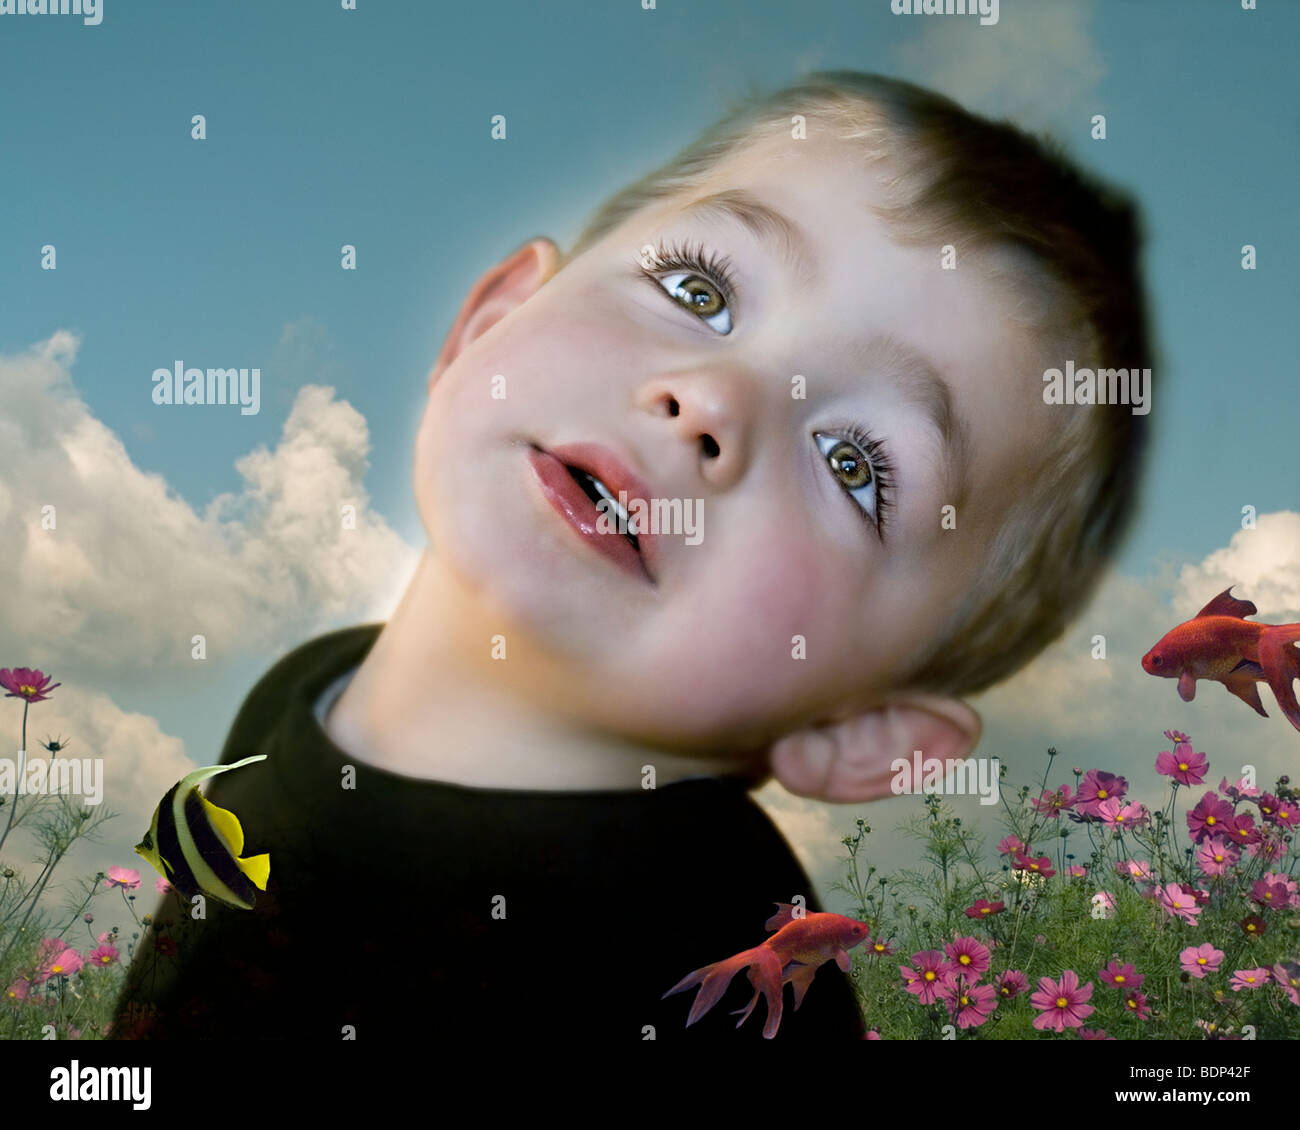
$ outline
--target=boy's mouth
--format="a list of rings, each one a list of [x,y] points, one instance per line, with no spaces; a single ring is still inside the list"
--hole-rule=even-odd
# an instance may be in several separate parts
[[[657,555],[654,535],[647,530],[636,531],[636,520],[627,512],[635,497],[644,497],[641,481],[611,452],[596,445],[582,444],[567,446],[548,451],[529,441],[529,459],[547,497],[553,506],[585,540],[628,570],[656,584],[651,568]],[[604,528],[597,524],[602,511],[605,517]],[[627,507],[620,503],[619,493],[627,500]]]

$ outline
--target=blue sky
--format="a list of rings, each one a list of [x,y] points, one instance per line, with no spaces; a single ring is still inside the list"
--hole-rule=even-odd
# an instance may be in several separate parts
[[[134,764],[117,845],[85,857],[87,869],[121,861],[156,799],[191,763],[213,763],[241,698],[277,653],[327,629],[383,616],[424,540],[411,492],[411,454],[427,373],[466,292],[483,270],[528,237],[547,233],[564,247],[599,201],[688,142],[751,82],[772,89],[813,68],[878,71],[936,87],[975,110],[1053,131],[1087,167],[1138,195],[1149,235],[1147,267],[1162,365],[1155,375],[1154,446],[1144,508],[1107,589],[1071,639],[986,701],[986,752],[1025,756],[1065,734],[1082,750],[1159,750],[1148,716],[1228,740],[1243,726],[1264,765],[1293,759],[1297,734],[1275,715],[1265,724],[1213,687],[1186,706],[1154,679],[1122,693],[1069,650],[1100,629],[1141,650],[1234,578],[1270,621],[1300,619],[1300,476],[1295,459],[1298,265],[1295,187],[1300,180],[1293,72],[1300,40],[1300,6],[1262,1],[1258,12],[1221,0],[1004,0],[994,28],[956,17],[892,16],[887,0],[767,3],[507,2],[465,4],[246,2],[184,5],[106,0],[102,25],[86,28],[76,17],[0,16],[0,145],[7,171],[0,199],[0,387],[9,428],[0,434],[0,536],[23,549],[1,566],[0,665],[44,665],[78,688],[44,712],[51,725]],[[364,495],[384,521],[343,567],[313,571],[313,544],[276,541],[294,502],[284,483],[306,466],[331,489]],[[28,538],[33,512],[26,484],[52,481],[71,463],[82,477],[111,484],[122,509],[51,558]],[[180,358],[193,365],[261,366],[261,412],[153,405],[151,372]],[[232,645],[198,675],[186,654],[168,651],[167,590],[192,607],[209,597],[228,613]],[[763,794],[821,879],[855,813]],[[235,568],[275,560],[265,592]],[[1264,517],[1254,540],[1239,536],[1244,504]],[[343,243],[358,247],[358,271],[338,269]],[[207,116],[207,141],[190,140],[191,114]],[[1108,140],[1088,137],[1094,113],[1108,116]],[[1239,269],[1244,243],[1258,247],[1258,270]],[[508,140],[490,139],[492,115],[507,115]],[[40,248],[57,246],[58,270],[40,270]],[[151,546],[144,573],[130,546]],[[1055,718],[1027,702],[1058,704]]]

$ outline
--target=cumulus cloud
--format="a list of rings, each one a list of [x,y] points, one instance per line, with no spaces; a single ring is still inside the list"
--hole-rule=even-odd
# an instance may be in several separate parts
[[[896,16],[899,27],[916,26],[915,37],[893,49],[901,77],[944,93],[974,111],[995,117],[1010,116],[1018,122],[1039,129],[1096,109],[1090,101],[1107,68],[1090,32],[1093,10],[1090,0],[1066,4],[1002,5],[997,25],[981,27],[973,16]]]
[[[1283,511],[1259,515],[1254,528],[1237,531],[1227,546],[1213,552],[1198,564],[1183,566],[1172,601],[1174,611],[1189,619],[1215,595],[1232,586],[1234,596],[1252,601],[1260,611],[1254,620],[1280,622],[1300,622],[1300,511]]]
[[[73,644],[79,664],[156,666],[188,654],[191,635],[205,635],[210,658],[233,651],[274,652],[286,638],[300,639],[345,616],[356,621],[386,619],[419,557],[370,506],[362,485],[370,444],[365,419],[329,387],[307,384],[299,390],[274,450],[258,448],[235,461],[244,487],[213,499],[202,515],[171,490],[163,477],[136,467],[120,438],[91,413],[70,379],[80,341],[62,330],[22,355],[0,357],[0,393],[7,415],[0,423],[0,528],[5,532],[6,552],[0,556],[0,621],[19,639]],[[343,529],[340,508],[355,506],[356,529]],[[55,529],[42,528],[44,506],[55,507]]]

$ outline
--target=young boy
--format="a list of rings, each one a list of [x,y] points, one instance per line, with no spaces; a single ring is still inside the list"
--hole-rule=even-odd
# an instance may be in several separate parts
[[[962,699],[1021,668],[1082,609],[1133,511],[1146,419],[1123,407],[1046,404],[1042,374],[1055,366],[1150,366],[1133,208],[1008,126],[991,124],[916,86],[832,71],[736,110],[676,159],[603,205],[568,257],[536,238],[487,271],[469,292],[432,371],[413,469],[416,495],[431,544],[392,619],[313,639],[274,664],[241,707],[221,762],[265,753],[268,760],[216,777],[207,796],[242,820],[246,855],[271,852],[270,882],[251,912],[209,903],[204,922],[167,900],[137,959],[114,1026],[116,1037],[383,1038],[419,1033],[462,1039],[628,1042],[761,1039],[762,1017],[733,1028],[754,987],[740,975],[720,1005],[687,1029],[692,993],[660,998],[691,971],[759,944],[777,901],[820,909],[806,874],[746,791],[772,775],[794,794],[850,804],[888,795],[895,757],[963,758],[977,746],[981,720]],[[818,972],[798,1012],[787,1006],[776,1038],[858,1037],[864,1032],[849,981],[831,961]],[[694,505],[698,536],[641,524],[605,533],[606,497]]]

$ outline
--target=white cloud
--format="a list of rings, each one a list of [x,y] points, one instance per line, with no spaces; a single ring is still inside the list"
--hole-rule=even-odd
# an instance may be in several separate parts
[[[1252,601],[1260,612],[1251,619],[1263,622],[1300,622],[1300,511],[1281,511],[1258,516],[1255,528],[1239,530],[1227,546],[1213,552],[1198,564],[1184,566],[1179,576],[1172,607],[1185,619],[1191,617],[1214,596],[1231,586],[1235,597]]]
[[[78,662],[103,665],[160,666],[188,653],[192,634],[207,636],[209,659],[233,652],[273,652],[287,639],[304,639],[344,617],[356,622],[388,618],[420,556],[369,505],[362,484],[370,445],[366,420],[331,388],[307,384],[300,388],[275,449],[258,448],[235,461],[244,488],[215,498],[200,515],[159,476],[137,468],[119,437],[92,415],[72,384],[70,373],[80,341],[62,330],[21,356],[0,357],[0,398],[7,410],[0,424],[0,523],[7,551],[0,557],[0,622],[18,639],[76,650]],[[340,506],[356,506],[356,530],[341,529]],[[57,529],[41,529],[41,507],[56,506]]]
[[[1093,13],[1090,0],[1048,4],[1038,0],[1034,4],[1002,5],[997,25],[981,27],[972,16],[897,16],[897,23],[916,27],[915,37],[893,49],[903,79],[940,91],[974,112],[996,117],[1009,116],[1022,125],[1039,128],[1098,110],[1090,101],[1107,68],[1089,29]]]

